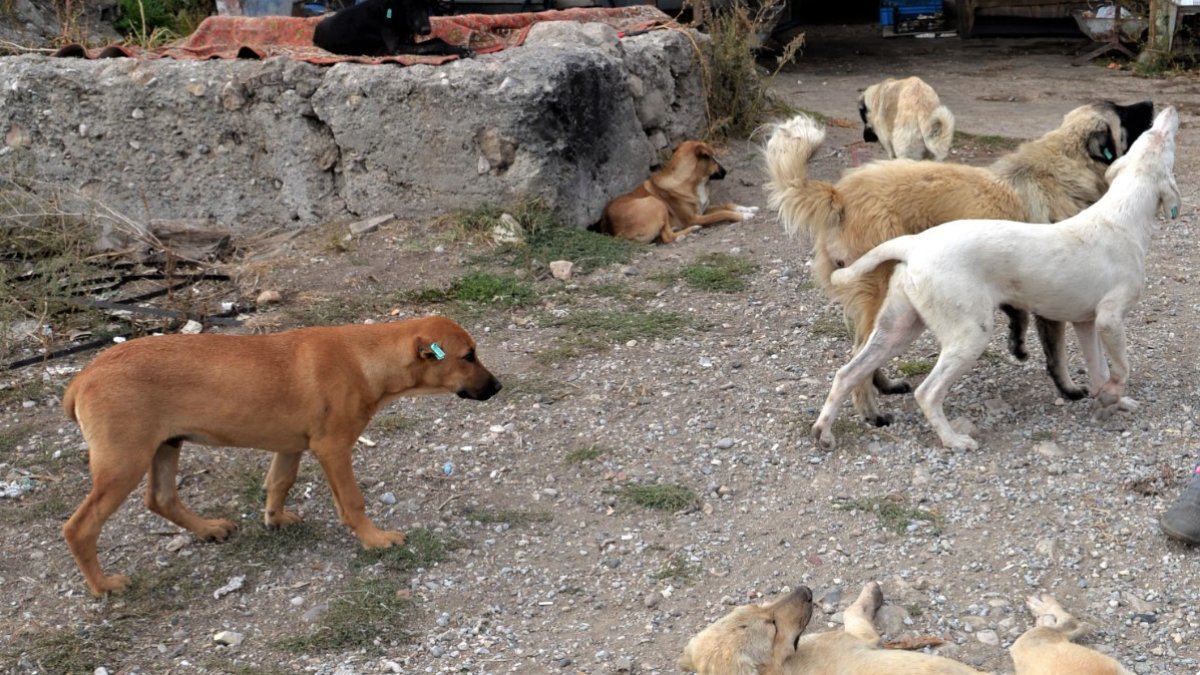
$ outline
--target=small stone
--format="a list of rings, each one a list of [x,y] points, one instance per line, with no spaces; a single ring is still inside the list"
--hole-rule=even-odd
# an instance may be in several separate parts
[[[204,95],[207,91],[207,87],[205,84],[198,82],[193,82],[185,85],[186,92],[187,91],[194,96],[199,97]]]
[[[550,270],[553,277],[560,280],[567,280],[572,278],[574,262],[566,260],[557,260],[549,263]]]
[[[304,601],[303,596],[295,596],[289,600],[290,604],[297,607],[303,605]]]
[[[643,603],[646,608],[651,609],[655,608],[659,602],[659,596],[653,593],[647,594],[644,598]]]
[[[278,291],[272,290],[264,290],[256,297],[256,306],[264,306],[278,303],[282,301],[282,296]]]
[[[397,499],[393,492],[388,491],[382,494],[379,499],[383,503],[389,505],[393,505],[397,503]]]
[[[1000,642],[998,635],[995,630],[989,629],[983,630],[976,633],[976,637],[979,642],[992,646],[998,646]]]
[[[625,276],[635,276],[639,274],[639,270],[632,265],[621,267],[621,273]]]
[[[102,666],[97,668],[93,671],[93,675],[109,675],[109,671],[104,667]]]
[[[240,575],[229,578],[231,579],[223,586],[217,589],[213,593],[214,599],[218,599],[223,596],[241,589],[244,585],[245,577]]]
[[[388,660],[384,660],[381,665],[390,673],[401,673],[403,672],[402,668],[400,664],[394,661]]]
[[[503,213],[500,217],[498,223],[493,227],[492,234],[493,240],[499,244],[523,244],[525,240],[524,230],[515,217],[507,213]]]
[[[732,447],[735,442],[733,438],[726,437],[719,440],[715,446],[719,449],[728,449]]]
[[[1035,451],[1048,458],[1060,458],[1065,454],[1054,441],[1048,440],[1037,443],[1034,447]]]
[[[632,661],[629,657],[620,657],[614,661],[613,668],[613,672],[618,674],[627,673],[631,673],[633,668]]]
[[[242,634],[232,631],[220,631],[213,636],[213,640],[218,644],[222,645],[235,647],[239,645],[243,642],[244,638]]]
[[[439,658],[444,655],[444,649],[437,645],[432,645],[430,648],[430,653],[432,657]]]
[[[395,218],[393,213],[354,222],[349,225],[349,230],[352,235],[361,235],[375,231],[381,225]]]
[[[144,118],[145,114],[143,110],[139,108],[135,108],[131,113],[131,116],[133,119],[140,120]]]
[[[203,325],[199,322],[189,319],[180,330],[180,333],[185,334],[199,334],[203,329]]]
[[[26,400],[22,402],[22,407],[25,409],[30,409],[36,407],[36,402],[31,400]]]
[[[191,541],[191,535],[187,534],[181,534],[174,537],[168,541],[165,547],[168,552],[176,552],[180,550]]]
[[[302,620],[307,623],[312,623],[318,620],[329,608],[329,604],[327,603],[322,603],[308,609],[302,616]]]

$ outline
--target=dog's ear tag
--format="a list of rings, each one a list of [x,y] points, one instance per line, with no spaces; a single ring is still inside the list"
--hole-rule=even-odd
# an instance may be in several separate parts
[[[445,353],[440,346],[436,343],[431,343],[430,348],[437,360],[443,360],[445,357]]]
[[[388,8],[386,12],[386,19],[389,19],[388,20],[392,19],[392,9]]]
[[[1106,160],[1113,161],[1113,152],[1107,147],[1103,147],[1103,154]],[[390,16],[390,9],[389,11],[389,18]]]
[[[1179,206],[1172,206],[1170,211],[1170,215],[1171,219],[1177,219],[1179,211]]]

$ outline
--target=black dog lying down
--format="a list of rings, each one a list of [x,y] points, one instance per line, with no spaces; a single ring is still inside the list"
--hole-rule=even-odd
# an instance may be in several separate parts
[[[335,54],[366,56],[386,56],[400,54],[449,55],[469,56],[473,53],[467,48],[449,44],[438,38],[416,43],[413,37],[430,35],[431,29],[429,18],[435,8],[435,0],[367,0],[362,3],[346,7],[321,21],[315,28],[313,41],[316,46]]]

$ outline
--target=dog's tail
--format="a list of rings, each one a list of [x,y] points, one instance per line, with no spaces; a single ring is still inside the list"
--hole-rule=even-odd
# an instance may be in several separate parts
[[[773,125],[770,137],[764,149],[765,160],[769,179],[767,186],[769,207],[777,210],[785,230],[790,237],[802,231],[811,238],[816,232],[840,225],[843,213],[843,198],[833,184],[807,179],[808,162],[825,139],[824,129],[813,119],[805,115],[797,115],[790,120]]]
[[[73,421],[77,422],[78,420],[75,407],[76,389],[75,385],[76,381],[72,380],[65,391],[63,396],[62,403],[64,411],[67,417]]]
[[[847,267],[834,271],[831,276],[830,281],[833,287],[845,286],[855,282],[870,273],[881,264],[891,261],[906,261],[910,250],[914,243],[915,235],[905,235],[884,242],[869,251]]]
[[[936,160],[942,160],[948,155],[955,131],[955,120],[953,115],[946,106],[938,106],[928,118],[921,119],[921,131],[926,147]]]

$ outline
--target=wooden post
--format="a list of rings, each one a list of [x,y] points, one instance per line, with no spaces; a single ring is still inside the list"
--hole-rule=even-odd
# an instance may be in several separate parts
[[[1149,0],[1149,30],[1147,42],[1138,58],[1138,63],[1144,67],[1155,69],[1165,67],[1170,61],[1171,28],[1169,20],[1169,0]]]

